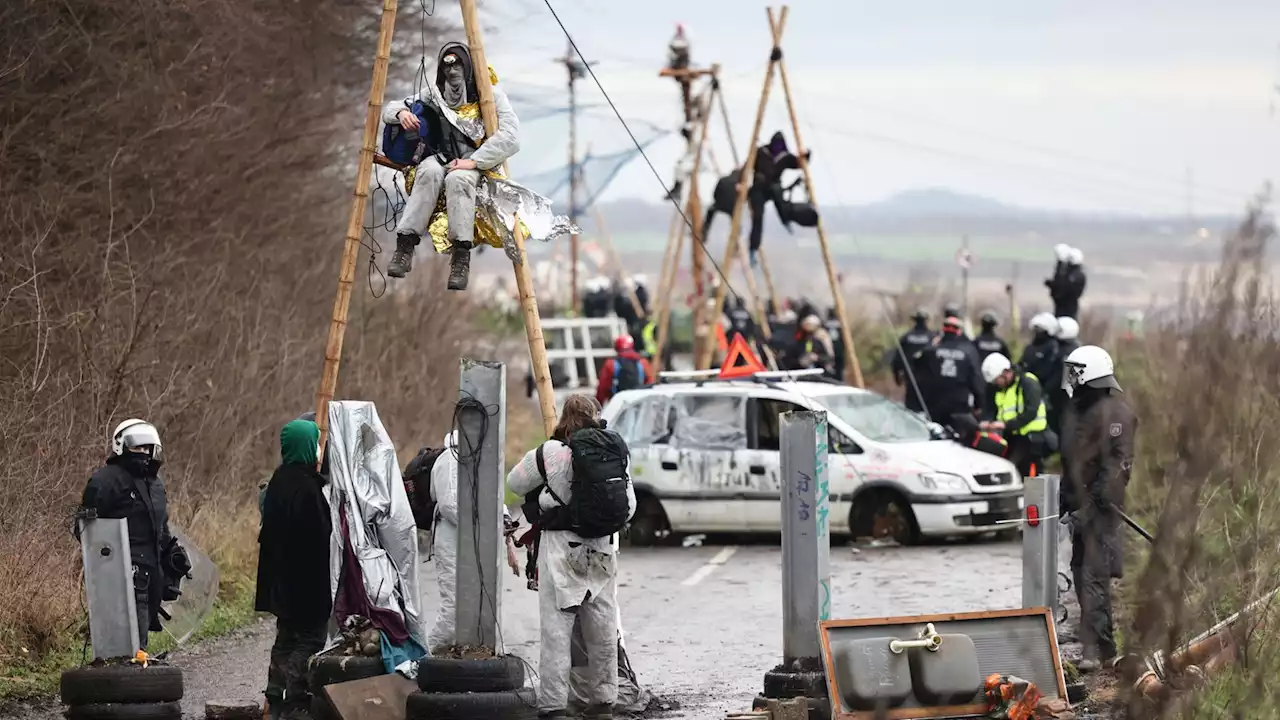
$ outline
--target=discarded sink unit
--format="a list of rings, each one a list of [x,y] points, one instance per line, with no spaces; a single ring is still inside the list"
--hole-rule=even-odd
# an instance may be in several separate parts
[[[1046,607],[970,613],[825,621],[819,624],[822,652],[834,720],[903,720],[984,715],[987,709],[982,690],[983,679],[995,673],[1016,675],[1035,683],[1047,699],[1066,698],[1066,690],[1051,612]]]

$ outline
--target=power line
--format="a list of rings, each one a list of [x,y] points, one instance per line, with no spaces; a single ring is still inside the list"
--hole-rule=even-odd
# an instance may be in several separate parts
[[[671,203],[690,231],[693,240],[710,262],[728,291],[732,293],[736,299],[742,299],[742,295],[734,289],[731,282],[698,235],[694,226],[677,199],[672,196],[671,190],[662,179],[660,172],[656,168],[592,68],[587,63],[586,70],[600,91],[649,168]],[[585,64],[585,59],[577,44],[549,0],[543,1],[563,32],[573,51]]]

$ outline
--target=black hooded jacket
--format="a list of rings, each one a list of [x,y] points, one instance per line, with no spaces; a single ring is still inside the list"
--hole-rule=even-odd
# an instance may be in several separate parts
[[[309,463],[282,464],[272,476],[264,502],[259,540],[260,551],[255,602],[255,609],[296,624],[313,625],[325,623],[332,611],[332,596],[329,582],[330,539],[332,524],[329,507],[322,490],[326,480]]]
[[[127,456],[111,456],[105,465],[94,472],[85,487],[81,502],[84,507],[96,509],[99,518],[127,520],[131,560],[136,565],[158,569],[173,543],[168,522],[166,493],[163,482],[158,472],[151,474],[140,468],[130,469],[131,458]]]

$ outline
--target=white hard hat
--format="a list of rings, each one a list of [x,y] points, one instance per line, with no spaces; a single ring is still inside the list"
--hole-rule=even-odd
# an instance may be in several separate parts
[[[1079,325],[1077,321],[1070,317],[1063,316],[1056,319],[1058,327],[1057,338],[1064,340],[1074,340],[1078,338],[1079,332]]]
[[[152,424],[140,419],[133,418],[121,422],[112,433],[111,442],[111,455],[116,456],[122,455],[127,448],[135,448],[149,445],[153,446],[152,457],[157,460],[161,459],[162,444],[158,431]]]
[[[812,332],[817,330],[822,325],[820,318],[816,315],[807,315],[801,322],[801,326],[805,331]]]
[[[1041,330],[1052,336],[1056,336],[1058,329],[1058,324],[1057,319],[1052,313],[1046,312],[1041,312],[1033,316],[1029,322],[1029,328],[1034,331]]]
[[[1004,355],[1000,353],[992,353],[984,359],[981,366],[981,370],[983,377],[986,382],[991,383],[1005,371],[1011,369],[1012,365],[1009,359]]]
[[[1065,359],[1064,386],[1070,396],[1074,389],[1086,385],[1093,387],[1121,389],[1114,377],[1114,364],[1110,355],[1103,348],[1093,345],[1086,345],[1075,350]]]
[[[1083,252],[1078,248],[1070,248],[1070,255],[1068,259],[1069,264],[1077,266],[1082,265],[1083,261]]]
[[[1064,243],[1060,243],[1054,246],[1054,254],[1058,261],[1065,262],[1069,259],[1072,248]]]

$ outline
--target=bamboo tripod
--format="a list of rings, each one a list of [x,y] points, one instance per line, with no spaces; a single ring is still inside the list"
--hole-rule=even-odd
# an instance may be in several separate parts
[[[738,250],[738,242],[742,221],[742,211],[749,189],[762,125],[775,71],[781,80],[796,145],[795,149],[810,203],[817,207],[813,189],[812,175],[809,169],[781,48],[781,41],[790,7],[784,5],[776,18],[773,8],[766,8],[773,39],[773,46],[758,107],[747,155],[740,180],[731,222],[730,233],[722,267],[728,268]],[[824,227],[819,213],[817,233],[839,323],[846,350],[846,371],[856,387],[864,387],[864,381],[849,327],[843,295],[832,260]],[[723,310],[727,287],[722,284],[715,294],[712,318],[717,320]],[[704,369],[710,366],[711,355],[705,347],[697,359],[697,368]]]
[[[340,269],[339,283],[326,344],[324,368],[316,402],[317,423],[320,429],[321,463],[328,432],[328,405],[335,394],[359,247],[360,224],[365,212],[372,170],[375,163],[397,169],[403,169],[376,155],[377,130],[380,123],[398,0],[384,0],[378,43],[359,159],[356,185]],[[520,260],[513,264],[545,434],[550,436],[556,424],[555,401],[534,289],[524,244],[525,239],[517,217],[513,233]],[[472,57],[481,112],[487,135],[491,135],[497,127],[496,110],[475,0],[459,0],[467,39]]]

